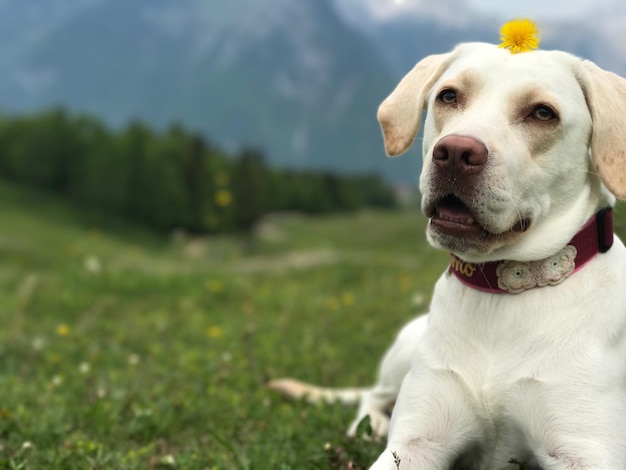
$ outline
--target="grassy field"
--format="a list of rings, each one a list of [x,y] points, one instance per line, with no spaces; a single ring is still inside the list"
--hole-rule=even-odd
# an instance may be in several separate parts
[[[264,386],[271,377],[290,376],[328,385],[364,385],[374,380],[377,362],[399,327],[427,306],[432,284],[445,265],[446,256],[424,246],[423,219],[416,211],[370,212],[317,219],[291,215],[275,216],[265,221],[252,239],[216,238],[193,240],[178,236],[165,240],[111,220],[71,210],[50,197],[24,192],[3,184],[0,188],[0,468],[13,469],[297,469],[364,468],[378,455],[382,446],[343,437],[355,410],[337,405],[313,406],[285,401]]]
[[[0,184],[0,469],[361,469],[371,463],[382,449],[381,445],[343,437],[355,410],[337,405],[310,406],[302,402],[286,402],[264,387],[269,378],[293,376],[323,385],[363,385],[373,381],[377,363],[401,324],[426,309],[434,280],[445,267],[447,256],[425,246],[423,218],[417,211],[371,212],[324,218],[305,218],[295,215],[275,216],[265,221],[252,239],[216,238],[193,240],[178,236],[164,240],[116,222],[69,210],[53,199]]]

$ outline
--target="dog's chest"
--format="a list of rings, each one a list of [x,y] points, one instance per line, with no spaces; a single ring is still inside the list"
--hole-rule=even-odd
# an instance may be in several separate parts
[[[454,279],[444,275],[437,285],[431,308],[431,318],[424,340],[417,348],[417,362],[432,370],[448,370],[454,373],[484,425],[485,433],[481,447],[492,449],[493,454],[487,457],[501,462],[507,458],[533,458],[526,453],[534,441],[546,439],[538,434],[552,428],[556,410],[578,419],[580,408],[597,409],[597,396],[603,396],[603,408],[626,410],[623,395],[626,381],[626,342],[626,294],[616,283],[605,288],[601,296],[598,292],[599,279],[611,268],[606,265],[599,269],[576,275],[561,286],[533,290],[520,295],[490,295],[467,288]],[[585,427],[582,420],[577,426]]]

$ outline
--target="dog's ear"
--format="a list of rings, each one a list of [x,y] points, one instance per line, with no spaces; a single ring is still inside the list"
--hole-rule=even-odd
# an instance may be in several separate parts
[[[626,199],[626,79],[602,69],[590,61],[583,61],[583,66],[585,73],[582,82],[583,88],[592,119],[592,134],[591,149],[593,163],[602,180],[609,190],[617,197],[621,199]]]
[[[425,103],[426,94],[447,67],[449,62],[450,53],[429,56],[420,61],[399,83],[393,92],[383,101],[378,110],[378,118],[383,134],[386,154],[390,156],[396,156],[405,152],[412,144],[419,130]]]

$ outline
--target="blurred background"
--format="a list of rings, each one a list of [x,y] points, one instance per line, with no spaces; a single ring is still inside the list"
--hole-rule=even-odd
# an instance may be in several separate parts
[[[290,376],[325,385],[363,385],[373,382],[378,361],[403,323],[427,310],[434,281],[447,265],[447,254],[434,251],[426,244],[416,185],[421,163],[419,144],[399,159],[386,159],[376,117],[377,107],[409,69],[425,55],[447,51],[460,41],[499,42],[499,29],[506,20],[525,16],[537,22],[544,49],[562,49],[594,61],[606,69],[626,75],[626,2],[617,0],[253,0],[0,0],[0,431],[0,468],[49,469],[364,469],[376,458],[383,444],[343,437],[355,410],[348,407],[288,402],[264,387],[269,379]]]
[[[408,158],[385,159],[375,113],[380,102],[417,60],[429,54],[447,51],[460,41],[499,42],[499,28],[504,20],[520,16],[532,17],[541,29],[542,47],[562,49],[596,61],[600,66],[621,73],[626,71],[625,5],[616,0],[526,1],[521,4],[482,0],[228,0],[135,0],[123,3],[111,0],[0,1],[0,108],[3,114],[0,178],[46,188],[94,208],[120,213],[157,228],[185,227],[198,232],[249,224],[262,213],[278,210],[321,212],[392,203],[377,178],[404,194],[416,182],[420,164],[417,146]],[[237,203],[252,206],[235,217],[243,220],[219,220],[225,206]],[[226,173],[233,173],[232,186],[239,182],[248,188],[219,193],[206,185],[228,186]],[[276,178],[292,182],[277,195]],[[345,175],[369,177],[348,182],[336,179]],[[268,170],[290,170],[290,175],[268,174]],[[161,214],[150,213],[149,205],[160,205]],[[316,174],[296,173],[314,169]],[[214,163],[205,154],[216,155]]]

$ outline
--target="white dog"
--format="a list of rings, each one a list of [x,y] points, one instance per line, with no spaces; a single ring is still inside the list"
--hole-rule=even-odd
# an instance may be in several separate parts
[[[463,44],[450,53],[427,57],[416,65],[382,104],[378,112],[388,155],[400,155],[412,145],[426,110],[421,178],[422,209],[430,221],[426,234],[432,246],[451,252],[451,265],[436,284],[429,315],[407,325],[382,362],[380,384],[361,393],[360,417],[370,414],[375,432],[384,436],[388,427],[383,411],[397,396],[386,449],[372,467],[376,470],[518,469],[514,461],[525,462],[527,469],[626,469],[626,248],[612,233],[610,208],[618,197],[626,197],[626,80],[568,54],[552,50],[514,54],[489,44]],[[352,398],[358,391],[333,392],[296,382],[275,382],[274,386],[289,395],[311,394],[311,399]]]

